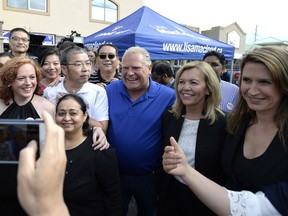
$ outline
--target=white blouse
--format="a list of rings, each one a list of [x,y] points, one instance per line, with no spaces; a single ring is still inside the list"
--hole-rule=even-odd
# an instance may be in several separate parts
[[[186,159],[189,165],[193,167],[195,166],[195,155],[196,143],[198,128],[200,120],[190,120],[185,118],[181,131],[178,142],[179,145],[183,151],[186,157]],[[175,177],[176,179],[182,183],[185,184],[183,180],[180,177],[176,176]]]
[[[260,191],[256,193],[255,194],[249,191],[241,191],[239,192],[227,190],[229,199],[230,201],[230,212],[231,216],[279,216],[281,215],[270,202],[267,198],[264,193]]]

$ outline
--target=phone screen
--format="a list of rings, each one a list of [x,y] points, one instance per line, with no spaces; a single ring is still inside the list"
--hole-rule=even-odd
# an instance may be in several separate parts
[[[11,120],[0,120],[0,163],[19,162],[19,154],[22,149],[26,147],[28,143],[32,140],[36,140],[38,144],[37,159],[39,156],[40,150],[40,146],[43,140],[43,130],[44,122],[43,121]]]

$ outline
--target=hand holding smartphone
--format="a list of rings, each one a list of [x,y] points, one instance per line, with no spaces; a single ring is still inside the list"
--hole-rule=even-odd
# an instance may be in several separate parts
[[[23,120],[5,119],[1,119],[0,122],[0,164],[14,163],[17,164],[19,160],[19,153],[22,149],[26,147],[28,143],[32,140],[36,140],[38,145],[37,158],[39,157],[42,148],[41,145],[43,144],[45,137],[45,126],[43,120]]]

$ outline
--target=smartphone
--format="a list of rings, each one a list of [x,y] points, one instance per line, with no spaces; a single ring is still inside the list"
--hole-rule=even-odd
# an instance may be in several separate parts
[[[39,157],[44,142],[45,136],[45,125],[43,120],[24,120],[4,119],[0,119],[0,164],[16,163],[17,164],[19,160],[19,154],[22,149],[26,147],[28,143],[32,140],[37,140],[38,149],[36,155],[37,159]]]

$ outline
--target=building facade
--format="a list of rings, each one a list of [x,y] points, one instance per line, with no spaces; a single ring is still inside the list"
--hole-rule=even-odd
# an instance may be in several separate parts
[[[143,6],[143,0],[135,0],[127,2],[126,0],[92,0],[88,1],[78,0],[32,0],[28,1],[10,0],[3,0],[0,4],[0,52],[4,45],[8,43],[7,38],[10,30],[16,27],[21,27],[25,29],[30,33],[37,35],[43,35],[46,37],[44,41],[47,45],[56,45],[60,40],[73,32],[81,38],[89,35],[102,29],[132,13]]]
[[[201,35],[202,34],[215,39],[234,46],[235,48],[234,58],[237,59],[241,58],[244,53],[245,55],[246,43],[246,34],[236,22],[233,23],[225,27],[218,26],[214,27],[213,27],[209,30],[207,30],[201,31]]]

